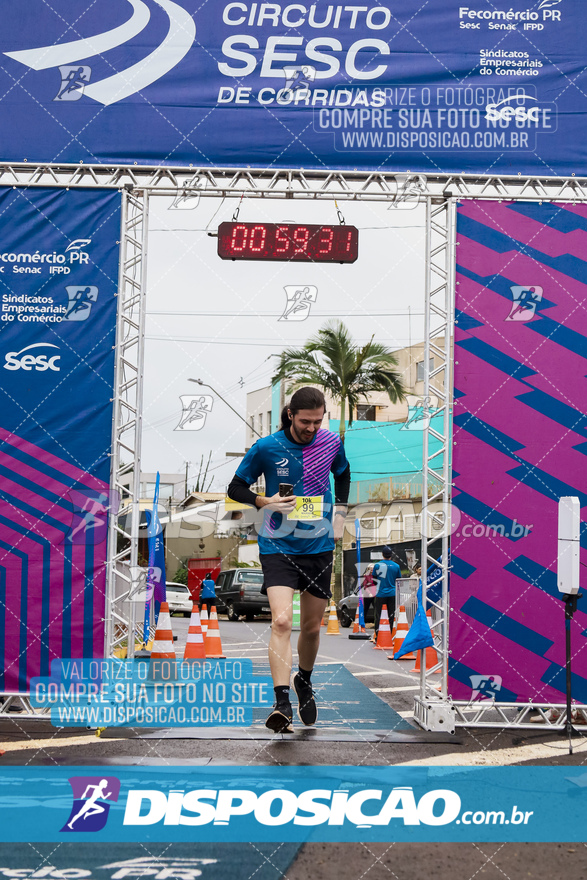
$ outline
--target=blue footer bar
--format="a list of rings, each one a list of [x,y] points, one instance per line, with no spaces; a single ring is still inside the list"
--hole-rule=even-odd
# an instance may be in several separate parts
[[[130,842],[139,839],[165,842],[198,841],[318,842],[327,841],[565,842],[586,840],[587,771],[577,767],[358,767],[336,766],[294,767],[117,767],[114,776],[111,768],[85,767],[10,767],[0,771],[0,836],[3,841],[95,841]]]

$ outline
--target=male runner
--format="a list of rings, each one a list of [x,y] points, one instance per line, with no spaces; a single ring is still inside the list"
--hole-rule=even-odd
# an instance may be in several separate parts
[[[350,482],[350,468],[339,435],[320,428],[325,410],[324,394],[313,387],[305,387],[296,391],[282,413],[282,429],[275,434],[259,439],[245,456],[228,489],[229,498],[264,509],[264,516],[258,539],[261,564],[272,616],[272,630],[269,645],[269,659],[275,694],[275,706],[265,724],[274,732],[292,732],[293,713],[290,698],[290,679],[292,663],[291,636],[294,590],[300,590],[300,634],[298,640],[299,669],[292,682],[298,699],[298,716],[305,725],[315,724],[317,710],[311,683],[311,676],[319,645],[320,627],[327,602],[331,595],[330,586],[335,541],[342,537]],[[263,474],[265,478],[266,496],[255,495],[249,488]],[[279,493],[279,484],[293,485],[293,496],[285,497]],[[330,488],[330,472],[335,478],[335,509]],[[295,508],[295,517],[288,518]]]

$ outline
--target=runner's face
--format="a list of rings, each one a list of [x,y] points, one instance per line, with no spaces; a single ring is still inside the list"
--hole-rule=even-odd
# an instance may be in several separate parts
[[[294,416],[288,409],[288,414],[292,420],[291,425],[291,430],[293,438],[298,442],[307,443],[311,441],[319,429],[324,417],[324,409],[322,408],[313,409],[299,410]]]

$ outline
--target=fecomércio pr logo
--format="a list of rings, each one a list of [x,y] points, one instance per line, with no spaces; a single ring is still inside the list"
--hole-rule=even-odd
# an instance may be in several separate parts
[[[117,802],[119,797],[121,784],[119,779],[115,777],[93,777],[82,776],[69,778],[73,796],[73,803],[69,817],[60,832],[97,832],[105,827],[108,817],[111,802]]]

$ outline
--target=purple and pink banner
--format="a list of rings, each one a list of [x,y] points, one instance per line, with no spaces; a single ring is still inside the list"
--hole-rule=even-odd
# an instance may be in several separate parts
[[[31,677],[49,673],[51,661],[64,657],[103,657],[108,515],[117,511],[109,490],[117,291],[121,213],[121,194],[112,191],[5,188],[0,193],[0,692],[26,692]]]
[[[557,589],[557,510],[561,496],[579,496],[584,520],[587,497],[587,208],[583,205],[525,202],[468,201],[459,203],[457,225],[457,269],[454,384],[453,509],[449,691],[454,700],[493,698],[499,701],[565,702],[565,649],[564,604]],[[587,598],[581,598],[572,626],[572,695],[577,702],[587,702]],[[582,563],[587,563],[587,533],[582,522]]]

